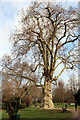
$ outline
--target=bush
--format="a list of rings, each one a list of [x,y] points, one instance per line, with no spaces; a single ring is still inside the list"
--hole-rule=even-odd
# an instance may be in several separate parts
[[[18,112],[20,102],[20,98],[16,98],[6,101],[5,102],[5,108],[6,112],[8,112],[10,120],[16,120],[16,118],[17,120],[16,115]]]

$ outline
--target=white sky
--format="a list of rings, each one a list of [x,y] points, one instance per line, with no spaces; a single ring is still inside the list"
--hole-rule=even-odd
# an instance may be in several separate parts
[[[17,2],[0,2],[0,59],[4,54],[9,53],[10,53],[11,47],[11,42],[9,40],[10,35],[13,30],[14,30],[16,25],[17,25],[18,17],[18,11],[19,11],[23,8],[28,6],[29,4],[29,2],[25,2],[27,3],[23,2],[22,3],[20,2],[15,3]]]
[[[1,59],[3,55],[7,53],[8,54],[10,54],[11,46],[11,42],[9,40],[10,35],[13,31],[14,29],[15,31],[15,26],[19,23],[17,22],[18,20],[18,11],[19,11],[23,8],[24,8],[28,7],[30,3],[32,0],[0,0],[0,66],[1,64]],[[70,5],[77,7],[78,5],[78,1],[80,0],[68,0],[70,1],[66,0],[56,0],[59,2],[65,2],[65,3],[67,6]],[[66,77],[68,79],[67,75],[68,76],[66,72]],[[64,77],[65,77],[65,76],[61,76]],[[44,0],[42,0],[40,0],[42,1]],[[52,1],[54,0],[50,0]],[[45,0],[46,1],[48,0]]]

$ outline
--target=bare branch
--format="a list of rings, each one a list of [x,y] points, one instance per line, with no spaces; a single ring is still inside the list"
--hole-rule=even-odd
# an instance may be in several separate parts
[[[58,79],[62,73],[63,73],[66,68],[67,67],[64,67],[56,78]]]
[[[64,45],[68,43],[72,43],[76,41],[77,39],[78,41],[79,36],[77,36],[74,40],[70,40],[63,43],[62,45],[58,46],[58,50],[59,49],[64,46]]]
[[[59,41],[63,39],[66,35],[66,23],[64,23],[65,27],[64,35],[58,40],[58,44],[59,42]]]
[[[35,72],[37,70],[38,66],[42,66],[44,69],[45,67],[43,64],[39,63],[39,65],[38,63],[33,71],[31,67],[29,67],[32,72]]]

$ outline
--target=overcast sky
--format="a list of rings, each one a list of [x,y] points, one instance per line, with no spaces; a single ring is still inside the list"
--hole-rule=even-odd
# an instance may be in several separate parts
[[[11,34],[15,29],[15,26],[17,26],[18,22],[19,11],[23,8],[27,8],[32,0],[0,0],[0,66],[1,64],[1,59],[4,54],[10,54],[11,49],[12,45],[11,47],[11,43],[9,39],[9,38]],[[70,5],[77,7],[78,5],[78,1],[80,0],[68,0],[70,1],[64,0],[59,0],[57,1],[65,2],[65,3],[67,6]],[[46,1],[48,0],[44,0]]]

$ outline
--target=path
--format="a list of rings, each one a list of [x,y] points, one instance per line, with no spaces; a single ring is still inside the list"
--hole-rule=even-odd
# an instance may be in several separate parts
[[[80,110],[78,110],[78,117],[80,120]]]
[[[66,109],[72,112],[72,117],[70,118],[77,118],[77,120],[80,120],[80,110],[75,111],[74,109]],[[55,108],[53,109],[58,109],[62,110],[62,108]]]
[[[72,118],[78,118],[76,119],[80,120],[80,110],[75,111],[74,109],[70,109],[72,110],[68,109],[74,114],[72,114]]]
[[[78,118],[78,112],[79,111],[71,110],[73,114],[72,117],[73,118]]]

